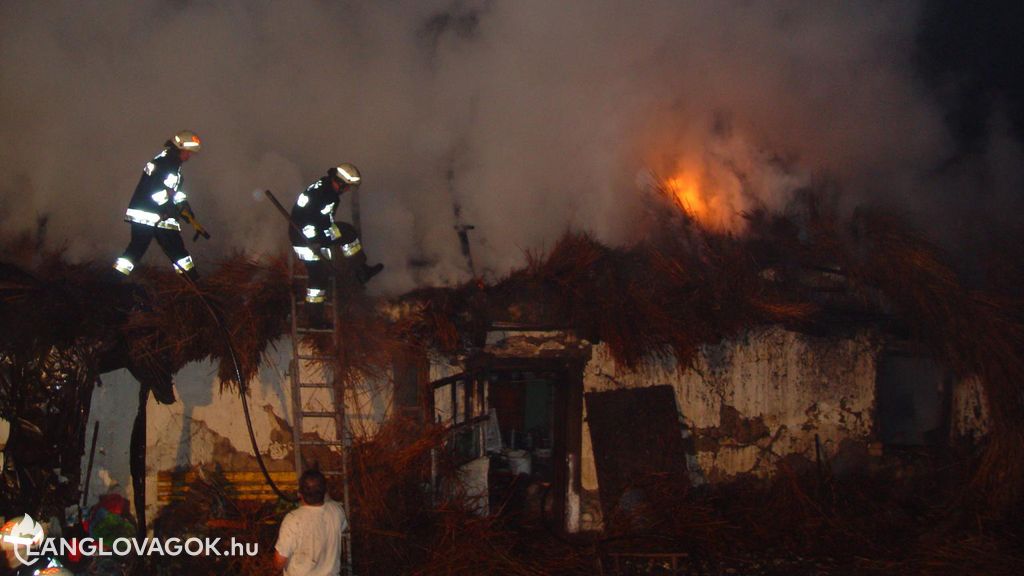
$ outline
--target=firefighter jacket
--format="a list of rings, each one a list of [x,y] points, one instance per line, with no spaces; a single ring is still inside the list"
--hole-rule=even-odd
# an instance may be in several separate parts
[[[325,176],[312,184],[303,192],[299,194],[291,212],[292,220],[300,230],[290,229],[290,238],[293,245],[298,246],[307,246],[312,243],[329,244],[333,243],[341,237],[341,233],[333,218],[340,195],[330,184],[330,176]]]
[[[182,177],[180,173],[182,161],[170,148],[164,150],[151,161],[146,164],[139,182],[131,198],[125,217],[125,221],[172,230],[181,231],[181,226],[177,219],[184,209],[191,212],[186,195],[181,189]]]
[[[361,243],[355,230],[351,225],[334,222],[334,215],[341,193],[335,191],[330,184],[330,176],[324,176],[300,193],[292,209],[291,216],[298,229],[290,228],[289,235],[295,252],[301,260],[309,262],[332,259],[334,250],[328,246],[336,246],[337,251],[347,258],[353,257],[361,251]],[[314,243],[322,246],[319,250],[315,250]]]

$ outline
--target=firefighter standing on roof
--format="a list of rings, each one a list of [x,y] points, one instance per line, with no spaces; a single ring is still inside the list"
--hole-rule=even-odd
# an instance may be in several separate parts
[[[350,224],[334,221],[334,215],[340,196],[348,191],[354,191],[361,183],[362,179],[357,167],[346,163],[329,169],[328,173],[299,194],[291,212],[291,219],[295,226],[289,228],[289,236],[297,257],[304,263],[308,273],[308,286],[305,301],[310,304],[309,317],[314,323],[323,321],[323,304],[326,299],[331,269],[330,261],[339,254],[355,263],[354,272],[360,282],[365,283],[383,268],[382,264],[368,266],[356,231]]]
[[[139,262],[153,239],[158,243],[178,273],[186,274],[191,280],[196,280],[198,276],[194,263],[181,238],[179,217],[193,224],[197,235],[209,236],[195,219],[182,186],[181,166],[193,154],[200,151],[201,141],[195,133],[183,129],[166,142],[164,150],[146,164],[139,182],[129,203],[124,219],[131,224],[131,240],[123,255],[114,263],[114,268],[127,277]]]

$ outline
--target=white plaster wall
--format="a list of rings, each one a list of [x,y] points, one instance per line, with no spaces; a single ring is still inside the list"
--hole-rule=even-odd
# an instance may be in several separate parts
[[[253,455],[244,416],[241,398],[236,388],[227,388],[222,391],[215,364],[207,362],[189,364],[175,375],[177,402],[171,405],[162,405],[153,401],[149,403],[147,437],[148,441],[147,462],[148,472],[209,463],[212,458],[212,442],[218,436],[226,438],[237,451]],[[275,417],[291,422],[291,410],[289,385],[285,373],[287,369],[286,359],[279,350],[249,384],[248,400],[254,433],[261,452],[267,452],[271,445],[271,431],[279,426]]]
[[[990,427],[990,417],[987,398],[985,394],[981,380],[975,376],[957,380],[953,385],[952,419],[951,433],[954,437],[978,439],[986,435]]]
[[[150,518],[157,510],[157,472],[214,463],[214,443],[226,440],[234,451],[253,456],[240,397],[234,389],[221,390],[215,363],[201,362],[189,364],[175,375],[176,402],[171,405],[160,405],[151,398],[147,408],[147,514]],[[90,490],[90,504],[96,502],[99,495],[110,489],[119,490],[131,500],[132,493],[128,454],[132,427],[137,405],[138,384],[126,370],[103,374],[103,386],[96,388],[93,395],[86,444],[88,450],[94,421],[101,421]],[[283,442],[271,442],[272,432],[282,430],[279,419],[290,427],[293,421],[288,364],[292,350],[290,340],[283,339],[270,349],[256,377],[250,382],[249,407],[257,443],[268,467],[281,466],[293,467],[290,436]],[[389,412],[392,386],[388,375],[376,380],[369,380],[352,388],[346,398],[351,428],[356,436],[374,432]],[[325,419],[307,419],[305,428],[326,437],[333,434],[333,423]],[[307,397],[307,409],[330,407],[329,397]],[[82,460],[83,480],[88,458]]]
[[[165,470],[210,463],[213,459],[213,446],[219,437],[226,438],[237,451],[252,455],[239,394],[231,390],[221,391],[214,363],[204,362],[188,365],[175,376],[177,401],[171,405],[160,405],[151,398],[147,406],[147,515],[151,518],[157,509],[157,472]],[[88,451],[94,422],[99,420],[100,426],[90,486],[89,504],[95,503],[103,492],[116,490],[131,499],[133,494],[129,463],[130,437],[137,406],[138,384],[125,369],[102,375],[103,386],[94,389],[86,442]],[[273,361],[250,384],[250,407],[254,432],[264,458],[285,458],[290,447],[270,444],[270,433],[277,425],[274,415],[290,422],[290,394]],[[83,480],[88,463],[88,452],[82,462]]]
[[[677,404],[687,428],[696,433],[719,426],[722,403],[733,407],[745,418],[761,418],[771,433],[753,445],[732,445],[724,438],[716,451],[698,451],[696,464],[710,479],[725,478],[744,472],[768,474],[778,457],[795,452],[813,458],[815,432],[819,435],[827,453],[832,454],[843,438],[868,438],[874,401],[876,343],[866,332],[848,340],[817,339],[775,327],[756,329],[744,336],[702,349],[693,367],[680,372],[673,362],[651,363],[636,373],[616,370],[605,346],[595,346],[584,375],[585,392],[669,383],[675,389]],[[238,393],[228,390],[222,393],[213,363],[192,363],[176,375],[177,403],[166,407],[151,400],[148,409],[147,494],[150,508],[155,508],[157,471],[211,463],[214,442],[224,439],[239,453],[252,454]],[[119,489],[131,499],[128,451],[139,386],[125,370],[103,375],[104,385],[95,389],[86,442],[89,446],[93,421],[101,421],[91,485],[90,503],[107,489]],[[271,432],[279,428],[278,419],[292,423],[288,359],[291,353],[291,342],[282,339],[270,353],[250,387],[250,407],[257,441],[265,457],[272,461],[288,458],[291,446],[271,442]],[[382,375],[353,387],[346,398],[354,435],[371,435],[391,410],[391,375]],[[598,489],[589,429],[584,420],[581,468],[584,490]],[[458,362],[431,362],[431,380],[459,372]]]
[[[605,345],[596,346],[584,373],[584,392],[667,384],[674,388],[678,408],[685,424],[698,438],[704,430],[718,427],[723,403],[736,409],[742,418],[760,418],[768,428],[768,437],[751,444],[730,443],[728,438],[721,439],[717,450],[697,451],[697,462],[701,473],[711,479],[725,479],[741,473],[769,474],[778,458],[795,453],[814,459],[816,433],[828,455],[833,454],[845,438],[867,439],[871,432],[875,393],[877,343],[867,332],[845,340],[819,339],[773,326],[752,330],[740,337],[702,348],[692,367],[680,371],[674,361],[649,363],[636,373],[616,369]],[[597,490],[597,479],[589,428],[584,420],[582,459],[582,481],[584,489]]]
[[[496,356],[507,357],[533,357],[558,354],[568,351],[570,347],[577,347],[582,344],[590,344],[583,341],[578,340],[574,332],[561,330],[533,331],[519,331],[495,330],[487,333],[486,344],[487,352]]]
[[[429,368],[429,377],[431,382],[443,379],[455,375],[464,370],[461,363],[453,359],[449,359],[439,355],[432,355],[430,359]]]
[[[92,471],[89,481],[90,489],[87,505],[96,503],[100,495],[110,491],[120,492],[131,501],[133,493],[129,467],[129,450],[131,431],[136,412],[139,385],[125,369],[101,375],[102,386],[95,387],[93,391],[89,419],[86,430],[85,453],[81,463],[83,488],[85,482],[94,423],[100,422]]]
[[[10,432],[10,423],[6,420],[0,417],[0,469],[3,469],[4,459],[4,451]]]
[[[219,439],[226,439],[234,450],[243,454],[253,455],[240,396],[236,389],[226,388],[222,391],[215,364],[207,362],[189,364],[175,375],[177,402],[171,405],[162,405],[150,400],[147,414],[147,511],[151,516],[157,509],[157,472],[215,463],[214,446]],[[278,349],[249,384],[249,409],[256,441],[269,468],[276,459],[291,465],[289,444],[271,443],[271,432],[280,428],[277,418],[292,422],[286,351]]]
[[[349,421],[348,426],[351,434],[356,438],[369,438],[376,434],[382,424],[393,412],[393,394],[394,388],[393,373],[376,375],[356,383],[346,391],[346,408]]]

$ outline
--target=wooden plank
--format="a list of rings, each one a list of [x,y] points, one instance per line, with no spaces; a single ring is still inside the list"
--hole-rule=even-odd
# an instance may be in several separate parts
[[[690,487],[686,465],[686,449],[682,435],[683,430],[672,387],[664,384],[650,387],[586,393],[585,398],[599,487],[599,493],[606,522],[614,522],[619,514],[630,514],[629,509],[636,504],[629,499],[637,497],[644,499],[652,496],[646,490],[664,487],[657,484],[668,481],[680,484],[677,489],[684,491]],[[626,502],[622,501],[627,492],[632,492]]]
[[[233,471],[220,473],[217,477],[218,482],[223,480],[224,484],[218,486],[228,498],[242,500],[273,501],[278,497],[266,483],[263,474],[258,471]],[[204,478],[194,470],[184,472],[170,471],[159,471],[157,477],[157,499],[159,503],[164,504],[174,501],[182,501],[192,489],[190,485]],[[296,490],[297,480],[294,471],[274,471],[269,474],[276,484],[284,491]]]

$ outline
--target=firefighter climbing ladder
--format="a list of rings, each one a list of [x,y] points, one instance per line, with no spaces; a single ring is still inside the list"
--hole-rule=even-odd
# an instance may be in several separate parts
[[[337,350],[339,345],[337,294],[336,280],[332,277],[326,305],[330,328],[305,326],[300,320],[300,308],[307,278],[300,264],[290,257],[289,266],[292,290],[291,309],[291,325],[292,357],[289,368],[293,410],[293,435],[296,475],[300,474],[309,467],[316,465],[332,484],[340,477],[343,490],[343,505],[350,524],[343,535],[344,562],[345,573],[351,576],[353,572],[351,549],[351,518],[349,502],[348,455],[351,443],[346,411],[344,384],[333,377],[335,357],[318,355],[306,336],[330,336],[333,350]]]

